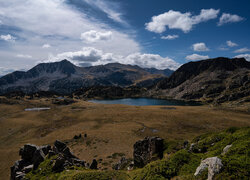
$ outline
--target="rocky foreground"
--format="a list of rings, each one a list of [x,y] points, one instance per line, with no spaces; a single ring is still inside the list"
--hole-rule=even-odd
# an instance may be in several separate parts
[[[245,128],[230,128],[223,132],[206,134],[198,137],[190,142],[186,141],[182,142],[170,141],[164,140],[158,137],[148,137],[135,143],[134,148],[133,159],[128,159],[124,157],[114,165],[113,170],[102,171],[98,169],[98,163],[94,158],[91,164],[77,158],[69,149],[65,143],[57,140],[52,147],[50,145],[42,146],[37,146],[29,144],[24,145],[20,150],[21,160],[15,162],[14,166],[11,167],[11,179],[15,180],[20,179],[110,179],[169,179],[175,177],[179,179],[247,179],[250,175],[250,156],[249,152],[250,146],[250,127]]]

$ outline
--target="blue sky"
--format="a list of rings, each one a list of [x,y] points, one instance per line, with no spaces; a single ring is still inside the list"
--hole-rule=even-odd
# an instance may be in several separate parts
[[[206,0],[202,1],[196,0],[129,0],[27,0],[16,0],[8,1],[0,0],[0,75],[16,70],[22,69],[26,70],[40,62],[50,62],[59,61],[65,58],[78,65],[84,66],[104,64],[112,62],[118,62],[126,64],[133,64],[145,67],[154,67],[160,69],[168,68],[175,69],[185,62],[222,56],[229,57],[244,57],[250,61],[250,19],[250,0]]]

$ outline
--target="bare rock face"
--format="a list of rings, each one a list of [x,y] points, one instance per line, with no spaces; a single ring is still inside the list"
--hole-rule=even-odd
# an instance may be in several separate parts
[[[38,146],[30,144],[27,144],[20,148],[19,155],[21,156],[21,160],[16,161],[14,165],[11,168],[11,180],[19,180],[24,179],[26,174],[33,170],[37,169],[41,162],[42,163],[45,159],[47,154],[49,159],[53,156],[56,156],[56,158],[52,159],[52,170],[55,172],[60,172],[72,166],[85,167],[85,161],[80,160],[72,154],[69,148],[68,148],[66,144],[58,140],[56,140],[53,147],[49,145],[43,146]],[[97,166],[97,161],[93,161],[92,165],[96,170]]]
[[[133,152],[134,159],[134,163],[135,167],[142,167],[146,165],[148,163],[152,161],[157,159],[161,159],[163,156],[163,139],[162,139],[158,137],[146,137],[145,139],[138,141],[134,144],[134,154]]]
[[[217,157],[210,157],[212,158],[208,158],[202,161],[201,162],[200,166],[199,167],[198,166],[194,175],[197,176],[201,174],[204,170],[208,169],[208,180],[213,180],[214,175],[219,173],[221,169],[223,166],[221,159],[220,159]]]

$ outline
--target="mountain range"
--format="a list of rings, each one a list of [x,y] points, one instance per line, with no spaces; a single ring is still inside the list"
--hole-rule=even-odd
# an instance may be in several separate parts
[[[42,91],[49,91],[58,93],[65,94],[71,93],[81,88],[97,86],[113,86],[126,87],[131,86],[148,87],[153,85],[160,80],[167,76],[171,75],[172,71],[168,69],[162,70],[151,68],[142,68],[138,66],[127,65],[116,63],[112,63],[104,65],[93,66],[89,67],[79,67],[66,60],[63,60],[59,62],[47,63],[43,63],[39,64],[26,72],[21,71],[17,71],[6,75],[0,78],[0,93],[2,94],[11,92],[16,91],[21,91],[25,93],[32,93]]]
[[[221,57],[213,59],[209,59],[195,62],[190,62],[183,65],[178,69],[168,78],[166,78],[158,82],[151,92],[155,96],[165,98],[169,98],[191,100],[198,100],[208,102],[219,102],[232,101],[248,97],[250,96],[250,63],[243,58],[235,58],[231,59]],[[250,100],[249,98],[244,100]]]
[[[243,58],[235,58],[231,59],[222,57],[217,58],[185,63],[174,72],[168,69],[162,70],[151,68],[142,68],[138,66],[120,64],[116,63],[87,67],[79,67],[66,60],[50,63],[42,63],[38,65],[26,72],[20,71],[14,72],[0,78],[0,94],[4,94],[12,92],[21,92],[30,94],[43,91],[61,94],[71,94],[85,98],[111,98],[134,97],[153,97],[165,99],[177,99],[181,100],[222,103],[228,101],[250,101],[250,63]]]

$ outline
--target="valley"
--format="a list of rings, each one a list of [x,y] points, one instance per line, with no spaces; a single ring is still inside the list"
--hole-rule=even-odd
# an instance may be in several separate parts
[[[0,160],[0,169],[1,179],[5,179],[9,177],[10,173],[10,168],[18,158],[18,151],[24,144],[29,143],[40,145],[51,144],[57,139],[67,143],[72,152],[80,159],[91,162],[93,158],[98,160],[98,168],[101,170],[110,169],[113,165],[119,161],[122,155],[132,159],[133,148],[133,144],[137,141],[147,136],[157,136],[172,141],[182,142],[186,140],[192,140],[195,136],[210,132],[217,132],[232,127],[245,127],[250,126],[250,105],[247,103],[240,106],[235,106],[227,105],[218,107],[209,105],[197,106],[139,106],[117,105],[98,104],[89,102],[79,99],[74,99],[74,103],[66,105],[59,105],[54,103],[57,96],[49,98],[36,98],[32,99],[24,98],[9,98],[1,97],[0,112]],[[36,107],[50,107],[51,109],[40,111],[25,111],[26,108],[33,108]],[[87,136],[79,139],[74,139],[74,135],[87,134]]]

